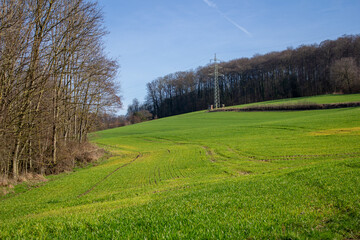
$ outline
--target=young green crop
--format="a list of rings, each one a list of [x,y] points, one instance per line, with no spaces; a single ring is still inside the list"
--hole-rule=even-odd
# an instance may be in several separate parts
[[[196,112],[94,133],[90,139],[114,155],[99,165],[52,177],[43,185],[21,193],[2,197],[0,204],[0,238],[22,238],[139,239],[172,238],[201,239],[355,239],[360,237],[360,108],[286,112]]]
[[[274,100],[263,102],[239,105],[234,107],[245,107],[261,105],[267,105],[296,104],[305,104],[310,103],[321,104],[342,103],[356,102],[360,102],[360,94],[344,94],[340,95],[336,94],[330,94],[326,95],[323,95],[307,97],[303,97],[284,99]]]

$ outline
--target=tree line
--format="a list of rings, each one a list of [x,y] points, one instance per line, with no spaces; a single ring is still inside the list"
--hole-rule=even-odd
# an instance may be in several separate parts
[[[152,120],[154,117],[152,113],[148,110],[146,105],[140,103],[138,99],[134,98],[132,103],[128,106],[126,115],[117,115],[116,113],[112,112],[108,112],[101,114],[98,116],[98,120],[94,127],[95,130],[98,131],[113,128],[125,126],[142,122]]]
[[[300,46],[296,49],[290,48],[280,52],[273,52],[263,55],[256,55],[251,58],[242,58],[218,64],[219,70],[223,75],[219,79],[220,97],[221,103],[228,106],[267,100],[307,96],[330,93],[360,93],[360,35],[341,36],[336,40],[327,40],[317,44]],[[148,83],[146,101],[140,108],[150,111],[156,117],[163,117],[206,109],[214,102],[214,77],[209,76],[214,72],[214,65],[211,64],[194,70],[173,73],[156,79]]]
[[[98,116],[113,107],[121,106],[121,101],[117,94],[118,84],[114,81],[119,66],[116,61],[108,58],[104,53],[102,38],[106,33],[102,21],[102,14],[96,2],[83,0],[0,0],[0,174],[16,178],[23,172],[49,173],[60,172],[65,160],[62,152],[71,146],[85,142],[87,134],[98,121]]]

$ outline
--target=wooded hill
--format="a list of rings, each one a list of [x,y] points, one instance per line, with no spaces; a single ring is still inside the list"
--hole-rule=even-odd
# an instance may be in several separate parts
[[[290,48],[280,52],[273,52],[263,55],[256,55],[251,58],[243,58],[221,63],[219,72],[224,76],[219,78],[220,96],[221,104],[228,106],[260,101],[316,95],[336,92],[341,93],[360,93],[360,35],[342,36],[336,40],[326,40],[319,44],[303,45],[295,49]],[[214,72],[214,65],[208,65],[194,70],[173,73],[156,79],[147,84],[147,94],[146,101],[142,109],[148,109],[154,116],[163,117],[205,109],[214,102],[214,78],[209,75]]]
[[[69,157],[68,151],[86,140],[86,136],[96,119],[97,115],[115,104],[120,105],[120,99],[116,94],[117,85],[114,80],[118,66],[116,62],[110,59],[104,54],[102,40],[105,33],[102,24],[102,14],[94,1],[72,0],[7,0],[0,2],[0,175],[11,176],[16,179],[20,173],[32,172],[39,173],[49,173],[58,172],[73,167],[77,159]]]

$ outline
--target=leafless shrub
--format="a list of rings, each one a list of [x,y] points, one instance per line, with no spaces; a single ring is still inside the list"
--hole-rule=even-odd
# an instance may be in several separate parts
[[[87,142],[82,143],[72,142],[71,144],[61,145],[59,147],[59,157],[56,164],[51,168],[47,169],[49,174],[57,174],[63,172],[67,172],[72,171],[73,168],[79,166],[81,167],[86,165],[97,161],[104,155],[105,151],[101,149],[94,145]]]
[[[8,186],[9,182],[9,180],[7,176],[1,175],[0,178],[0,187],[7,186]]]

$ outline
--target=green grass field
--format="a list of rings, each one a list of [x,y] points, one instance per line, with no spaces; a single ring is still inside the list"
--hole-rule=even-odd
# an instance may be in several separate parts
[[[295,104],[299,104],[314,103],[319,104],[338,103],[359,102],[360,102],[360,94],[345,94],[341,95],[335,94],[329,94],[327,95],[323,95],[307,97],[292,98],[286,99],[273,100],[264,102],[260,102],[256,103],[246,104],[235,106],[233,107],[241,107],[239,108],[245,107],[262,105]]]
[[[17,185],[14,193],[0,198],[0,239],[14,238],[25,239],[31,238],[58,239],[253,239],[360,239],[360,108],[339,109],[286,112],[198,112],[166,118],[120,128],[93,133],[90,140],[111,152],[112,156],[98,165],[55,176],[48,176],[49,181],[30,188],[25,184]],[[302,101],[342,102],[359,100],[359,95],[320,96]]]

